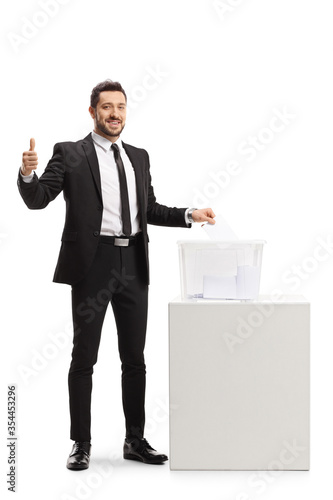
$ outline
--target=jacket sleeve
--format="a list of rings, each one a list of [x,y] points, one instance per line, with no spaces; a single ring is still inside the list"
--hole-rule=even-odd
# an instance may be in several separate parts
[[[18,189],[25,203],[29,209],[41,209],[46,207],[63,189],[65,173],[65,167],[63,150],[61,144],[57,143],[54,147],[53,155],[40,178],[34,172],[34,177],[30,183],[26,183],[22,178],[20,172],[18,175]]]
[[[147,172],[148,178],[148,194],[147,217],[147,222],[154,225],[174,227],[181,227],[190,228],[192,224],[187,224],[185,221],[185,214],[186,208],[169,207],[165,205],[158,203],[155,196],[153,187],[151,183],[151,178],[149,164],[149,158],[147,152],[148,162],[148,168]]]

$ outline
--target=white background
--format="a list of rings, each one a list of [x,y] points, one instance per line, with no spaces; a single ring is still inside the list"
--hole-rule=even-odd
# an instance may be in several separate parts
[[[319,498],[331,490],[332,446],[332,297],[333,249],[322,244],[333,240],[332,217],[332,41],[332,9],[330,0],[221,0],[219,8],[213,0],[48,1],[18,0],[2,4],[2,164],[0,236],[1,304],[1,494],[6,494],[7,451],[6,386],[12,382],[18,385],[18,498],[52,499],[157,498],[206,498],[225,500]],[[92,123],[88,110],[91,87],[107,78],[120,81],[129,95],[129,114],[122,140],[149,150],[153,182],[158,201],[173,206],[212,206],[216,213],[222,213],[239,237],[267,239],[263,260],[261,293],[271,293],[276,288],[287,294],[302,293],[311,301],[312,327],[311,471],[263,475],[255,488],[251,482],[252,472],[170,472],[168,465],[154,467],[122,460],[121,455],[124,433],[120,388],[120,371],[113,318],[110,310],[104,327],[99,358],[94,375],[92,460],[90,470],[75,474],[64,468],[70,448],[67,378],[71,349],[70,287],[52,283],[64,217],[64,203],[61,194],[45,211],[28,211],[18,193],[16,179],[23,151],[29,149],[29,137],[35,137],[39,161],[38,174],[42,173],[57,141],[81,139],[91,131]],[[199,225],[190,230],[150,227],[151,287],[146,353],[147,373],[147,438],[157,450],[168,453],[168,344],[167,305],[180,291],[176,240],[205,238]],[[230,161],[237,161],[237,170],[223,186],[213,183],[212,174],[222,176]],[[268,132],[276,110],[288,116],[280,131]],[[259,148],[245,154],[245,144],[255,138]]]

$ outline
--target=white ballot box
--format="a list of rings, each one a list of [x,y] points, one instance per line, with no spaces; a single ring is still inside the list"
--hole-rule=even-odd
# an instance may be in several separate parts
[[[260,295],[258,301],[198,301],[177,299],[169,303],[170,416],[170,469],[176,470],[309,470],[310,352],[310,305],[302,296],[287,296],[275,301]]]
[[[182,299],[232,299],[251,300],[256,299],[259,293],[260,280],[263,246],[265,242],[261,240],[243,241],[201,241],[178,241]]]

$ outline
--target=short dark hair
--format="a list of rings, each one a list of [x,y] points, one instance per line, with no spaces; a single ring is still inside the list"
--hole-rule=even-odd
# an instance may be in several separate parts
[[[97,106],[99,99],[100,93],[104,91],[119,91],[123,93],[125,97],[126,102],[127,102],[127,98],[126,94],[124,90],[119,82],[115,82],[109,79],[106,80],[98,84],[93,88],[90,99],[91,107],[95,109]]]

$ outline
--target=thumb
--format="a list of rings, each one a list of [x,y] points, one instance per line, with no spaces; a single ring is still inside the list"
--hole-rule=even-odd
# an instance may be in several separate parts
[[[30,140],[30,147],[29,151],[34,151],[35,147],[35,140],[36,139],[32,138]]]
[[[216,223],[215,219],[208,216],[208,217],[205,218],[206,221],[210,224],[214,224]]]

